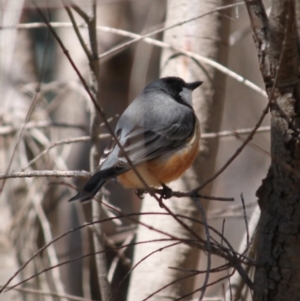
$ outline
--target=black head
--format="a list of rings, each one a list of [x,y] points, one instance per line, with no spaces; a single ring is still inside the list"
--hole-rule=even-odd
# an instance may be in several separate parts
[[[149,84],[145,89],[148,90],[157,89],[161,90],[165,92],[179,102],[191,106],[192,103],[191,92],[198,87],[203,83],[202,81],[198,81],[190,83],[187,83],[182,79],[178,77],[165,77]]]

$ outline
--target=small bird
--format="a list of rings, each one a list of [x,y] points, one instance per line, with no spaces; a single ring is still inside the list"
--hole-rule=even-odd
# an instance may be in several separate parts
[[[116,126],[115,133],[122,148],[112,139],[102,157],[98,168],[79,193],[68,201],[78,200],[82,202],[91,199],[108,180],[117,177],[124,187],[140,189],[146,188],[126,158],[124,151],[139,174],[150,187],[157,187],[162,186],[180,177],[193,163],[198,153],[200,137],[200,126],[192,106],[192,91],[201,85],[201,81],[187,83],[179,77],[164,77],[147,85],[122,114]]]

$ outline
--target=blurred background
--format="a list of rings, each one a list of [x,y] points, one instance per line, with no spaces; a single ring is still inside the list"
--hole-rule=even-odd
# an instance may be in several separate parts
[[[9,174],[13,171],[28,172],[35,170],[89,170],[91,101],[64,53],[43,23],[32,2],[16,0],[0,0],[0,159],[1,175]],[[64,177],[18,177],[1,180],[0,267],[0,285],[4,285],[13,274],[39,249],[56,237],[91,220],[91,205],[71,204],[66,202],[87,179],[83,177],[68,178]],[[258,133],[243,151],[213,183],[212,196],[234,197],[235,203],[211,201],[206,213],[209,225],[221,231],[225,222],[224,234],[236,250],[240,250],[246,227],[242,207],[241,194],[245,201],[248,220],[257,213],[255,193],[266,173],[270,162],[269,149],[269,133],[267,129]],[[101,106],[112,126],[116,124],[118,117],[146,84],[160,77],[161,48],[141,40],[100,59]],[[131,39],[129,33],[145,34],[163,27],[165,21],[168,1],[160,0],[97,0],[98,52],[102,54]],[[33,278],[13,290],[0,295],[0,300],[66,300],[60,297],[40,294],[41,291],[62,293],[85,298],[76,300],[100,300],[95,273],[95,260],[92,255],[85,258],[68,263]],[[263,88],[257,57],[246,8],[242,5],[233,8],[229,17],[230,27],[228,61],[228,68]],[[234,131],[254,128],[267,102],[267,98],[227,75],[225,98],[220,131]],[[79,231],[75,231],[39,253],[30,264],[15,277],[9,285],[18,283],[53,265],[70,260],[91,252],[91,232],[87,227]],[[46,1],[36,1],[52,24],[67,50],[87,82],[91,81],[89,63],[63,5],[75,4],[89,15],[89,1],[76,1],[70,2]],[[116,265],[110,280],[112,287],[116,287],[130,269],[133,249],[129,247],[121,254],[115,250],[115,246],[133,242],[136,228],[128,219],[121,222],[108,222],[103,224],[108,246],[108,266]],[[105,187],[105,199],[126,214],[140,211],[141,202],[131,190],[125,190],[118,183],[112,182]],[[231,135],[205,139],[219,139],[215,169],[219,170],[242,143],[247,136],[243,134]],[[206,295],[208,301],[210,297],[223,298],[228,280],[208,288]],[[88,34],[84,20],[77,12],[73,13],[83,38],[88,41]],[[129,278],[126,278],[116,293],[115,300],[126,300]],[[207,257],[201,257],[198,269],[205,269]],[[224,264],[224,259],[214,256],[214,265]],[[108,144],[108,135],[104,136],[101,142],[102,150]],[[153,39],[162,40],[163,33],[152,35]],[[100,125],[103,135],[108,133],[104,125]],[[268,116],[262,126],[269,126]],[[114,32],[113,29],[119,29],[127,32]],[[264,1],[267,9],[269,1]],[[75,143],[72,139],[79,138]]]

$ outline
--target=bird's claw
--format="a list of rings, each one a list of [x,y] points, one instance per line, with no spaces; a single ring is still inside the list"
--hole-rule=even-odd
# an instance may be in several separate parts
[[[143,189],[139,189],[138,187],[135,191],[136,194],[139,199],[142,200],[144,198],[145,194],[145,190]]]
[[[160,195],[160,197],[158,201],[159,201],[159,206],[162,208],[164,208],[163,201],[162,203],[163,199],[167,199],[171,198],[172,194],[172,189],[167,186],[168,185],[162,184],[162,189]]]
[[[172,189],[167,186],[168,185],[162,184],[161,198],[163,199],[167,199],[171,198],[172,194]]]

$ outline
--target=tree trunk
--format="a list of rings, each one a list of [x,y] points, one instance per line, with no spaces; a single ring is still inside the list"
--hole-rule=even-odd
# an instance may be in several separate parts
[[[137,264],[140,260],[156,250],[156,253],[142,261],[132,274],[129,293],[127,300],[143,300],[153,294],[152,300],[174,300],[193,291],[195,278],[191,277],[184,281],[173,282],[188,274],[182,269],[196,269],[199,257],[199,250],[184,244],[181,244],[167,248],[173,242],[145,243],[136,246],[133,264]],[[161,76],[178,76],[187,81],[204,80],[203,86],[193,93],[194,107],[201,124],[202,132],[218,131],[219,129],[223,105],[225,84],[226,80],[224,76],[211,67],[197,65],[193,60],[171,50],[164,50],[161,65]],[[164,33],[164,41],[178,48],[195,52],[213,59],[225,65],[227,60],[227,41],[229,30],[229,20],[217,14],[213,14],[206,17],[169,30]],[[213,174],[218,140],[202,141],[201,146],[201,153],[193,167],[185,173],[183,177],[170,185],[173,190],[188,191],[197,186]],[[221,6],[227,2],[219,0],[213,3],[194,1],[177,0],[168,2],[166,26],[197,16]],[[154,228],[184,239],[195,238],[192,234],[184,228],[171,216],[162,216],[157,214],[150,217],[142,214],[140,220]],[[182,214],[190,218],[199,218],[199,213],[191,198],[178,199],[174,198],[165,202],[166,206],[175,214]],[[140,226],[138,232],[137,241],[151,241],[157,239],[164,239],[169,238],[153,230]],[[143,200],[142,212],[166,212],[159,209],[157,202],[152,198],[148,196]],[[202,230],[197,226],[185,219],[184,221],[188,227],[198,233]],[[211,184],[200,193],[210,194]],[[179,269],[169,269],[174,266]],[[158,290],[167,285],[162,291]],[[203,286],[200,282],[197,287]],[[208,207],[206,202],[203,206]]]
[[[258,200],[261,210],[261,216],[258,233],[257,264],[254,282],[254,300],[290,300],[300,300],[300,262],[299,258],[300,246],[300,235],[299,231],[300,221],[299,183],[300,179],[299,168],[299,120],[300,114],[299,107],[300,103],[299,84],[299,46],[297,28],[297,21],[299,17],[296,12],[297,0],[273,0],[271,13],[268,19],[261,1],[246,1],[247,6],[252,25],[262,73],[269,99],[269,106],[271,114],[271,151],[272,161],[267,175],[257,192]]]

